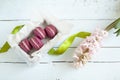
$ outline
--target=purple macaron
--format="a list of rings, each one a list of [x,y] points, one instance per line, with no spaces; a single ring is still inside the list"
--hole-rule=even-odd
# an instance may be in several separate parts
[[[40,28],[42,27],[38,27],[34,29],[33,32],[34,35],[41,39],[44,39],[46,37],[46,33],[45,33],[44,29]]]
[[[22,40],[19,44],[20,48],[26,52],[27,53],[29,53],[32,48],[28,40],[29,39],[26,39]]]
[[[32,46],[35,50],[39,50],[44,44],[43,43],[38,37],[34,36],[30,38],[29,41]]]
[[[47,25],[45,29],[46,35],[50,38],[54,38],[57,33],[57,31],[56,27],[52,25],[48,25],[48,27]]]

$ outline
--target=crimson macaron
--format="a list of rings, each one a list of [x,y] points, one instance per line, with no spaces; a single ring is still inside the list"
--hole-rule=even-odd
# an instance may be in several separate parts
[[[38,37],[34,36],[30,38],[29,41],[32,46],[35,50],[39,50],[44,44],[43,43]]]
[[[45,28],[46,35],[50,38],[54,38],[57,33],[57,30],[55,26],[51,25],[47,25]]]
[[[45,33],[44,29],[40,28],[42,27],[38,27],[33,30],[33,34],[41,39],[44,39],[46,37],[46,33]]]
[[[27,53],[29,53],[32,48],[28,40],[29,39],[23,39],[19,44],[20,48],[22,49]]]

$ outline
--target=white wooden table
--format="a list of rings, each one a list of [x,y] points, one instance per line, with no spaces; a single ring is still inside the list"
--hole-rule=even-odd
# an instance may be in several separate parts
[[[59,56],[50,56],[48,55],[44,56],[40,62],[40,64],[34,67],[28,67],[24,62],[18,55],[13,53],[11,50],[7,53],[3,54],[0,54],[0,80],[120,80],[120,37],[116,38],[113,34],[113,29],[109,34],[108,38],[105,39],[103,43],[103,47],[100,49],[98,53],[94,54],[92,60],[87,63],[86,66],[77,70],[72,66],[73,63],[68,62],[72,60],[72,53],[80,41],[76,40],[70,48],[63,55]],[[120,17],[120,0],[0,0],[0,48],[7,39],[7,37],[13,28],[17,25],[23,24],[30,21],[31,17],[35,15],[35,12],[43,10],[49,11],[54,15],[63,20],[65,20],[69,22],[74,24],[75,31],[73,33],[80,31],[88,31],[92,32],[96,27],[104,28],[105,27],[117,18]]]

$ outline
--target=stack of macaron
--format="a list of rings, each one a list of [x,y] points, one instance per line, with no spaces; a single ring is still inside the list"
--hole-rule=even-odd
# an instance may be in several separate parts
[[[23,39],[19,44],[20,48],[25,51],[25,52],[29,54],[31,51],[35,50],[35,51],[40,49],[44,44],[42,40],[48,37],[49,38],[51,39],[54,38],[58,31],[57,31],[56,27],[50,24],[51,25],[47,25],[44,30],[42,27],[36,27],[32,32],[33,36],[32,36],[28,38]]]

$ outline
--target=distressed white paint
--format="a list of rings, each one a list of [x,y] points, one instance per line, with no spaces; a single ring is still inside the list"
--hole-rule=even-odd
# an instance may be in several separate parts
[[[79,79],[88,80],[119,80],[120,78],[119,73],[120,75],[120,69],[119,71],[120,63],[120,37],[116,38],[114,34],[113,35],[114,30],[111,30],[109,36],[105,39],[103,43],[103,47],[100,49],[98,53],[94,54],[92,60],[90,60],[86,66],[82,68],[77,70],[73,68],[71,61],[72,61],[72,52],[73,52],[75,48],[82,39],[80,39],[76,38],[76,39],[72,45],[63,55],[59,56],[50,56],[46,54],[43,57],[40,62],[40,64],[34,67],[28,67],[20,57],[15,54],[14,54],[11,49],[7,54],[0,54],[0,80],[28,80],[26,79],[33,80],[74,80],[81,80]],[[63,20],[65,20],[74,24],[74,28],[72,32],[69,34],[72,34],[81,31],[87,31],[91,32],[97,27],[99,27],[103,29],[109,24],[113,21],[120,16],[120,0],[9,0],[11,1],[5,0],[0,0],[0,48],[7,39],[7,37],[11,31],[16,25],[23,24],[29,22],[29,20],[35,16],[37,16],[38,12],[42,10],[52,14]],[[54,46],[57,47],[62,41],[59,42],[59,43]]]
[[[120,78],[119,74],[120,74],[119,68],[120,64],[118,63],[114,64],[112,63],[108,64],[110,63],[89,63],[83,68],[77,70],[72,67],[71,66],[70,68],[71,64],[66,64],[62,63],[58,64],[39,64],[38,66],[34,67],[28,67],[24,64],[17,64],[1,63],[0,66],[0,73],[2,76],[0,78],[2,80],[29,80],[27,79],[32,80],[50,80],[48,79],[55,80],[75,80],[73,79],[78,80],[82,79],[86,80],[93,79],[101,80],[99,79],[106,80],[119,80]]]
[[[0,19],[13,19],[13,18],[17,19],[21,18],[26,19],[24,18],[29,18],[33,15],[34,15],[35,12],[42,10],[47,10],[52,13],[60,18],[65,19],[113,19],[119,17],[120,11],[119,12],[120,8],[120,0],[51,0],[53,1],[49,0],[20,0],[22,1],[14,0],[9,1],[7,0],[2,0],[0,4],[1,4],[0,8],[1,8],[0,12],[1,16],[0,14]],[[33,12],[34,10],[34,14]]]

